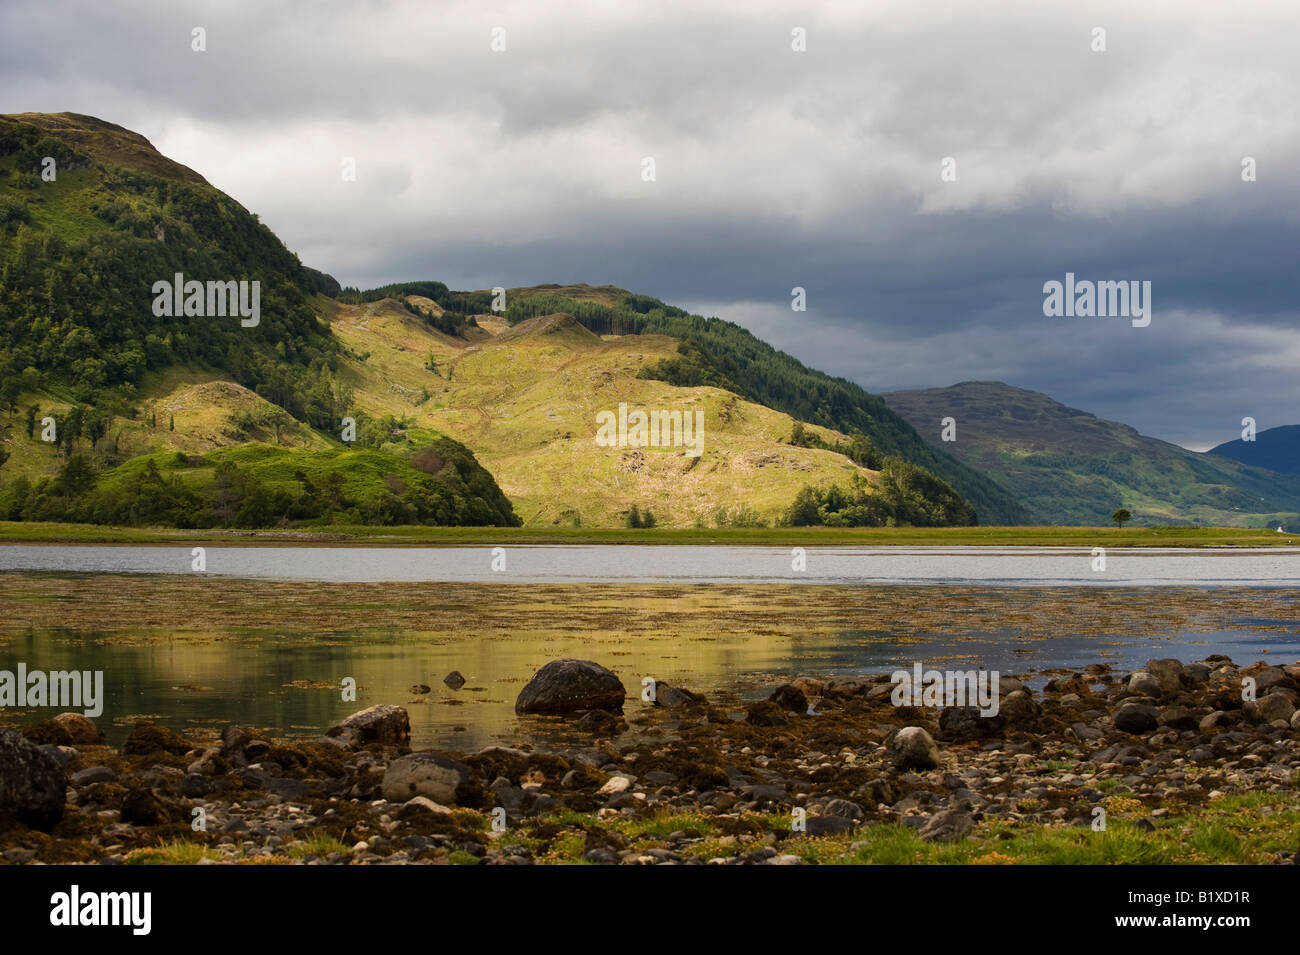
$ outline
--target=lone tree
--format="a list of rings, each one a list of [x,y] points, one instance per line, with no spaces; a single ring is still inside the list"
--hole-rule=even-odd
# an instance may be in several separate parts
[[[1112,514],[1111,518],[1115,523],[1117,528],[1121,528],[1124,523],[1132,519],[1131,511],[1123,508],[1119,508]]]

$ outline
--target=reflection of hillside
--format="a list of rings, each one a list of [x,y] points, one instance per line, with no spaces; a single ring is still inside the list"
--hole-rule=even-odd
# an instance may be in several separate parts
[[[975,665],[995,651],[1032,668],[1096,639],[1094,661],[1125,642],[1166,651],[1155,641],[1187,633],[1256,632],[1265,642],[1286,625],[1240,621],[1290,620],[1285,594],[1274,591],[911,588],[580,586],[335,585],[179,577],[82,576],[0,574],[0,603],[11,610],[0,623],[0,667],[105,670],[105,728],[118,742],[126,729],[111,724],[128,716],[155,714],[181,729],[243,723],[283,733],[318,733],[354,710],[382,701],[408,705],[417,744],[468,748],[519,735],[512,704],[523,683],[548,660],[568,656],[598,660],[618,672],[629,692],[629,714],[639,707],[641,680],[645,675],[710,693],[768,687],[797,674],[893,669],[895,660],[942,653]],[[357,703],[345,703],[336,689],[289,686],[295,682],[336,684],[347,675],[360,685]],[[466,687],[454,693],[441,680],[453,668],[467,677]],[[413,697],[410,686],[429,684],[431,693]]]

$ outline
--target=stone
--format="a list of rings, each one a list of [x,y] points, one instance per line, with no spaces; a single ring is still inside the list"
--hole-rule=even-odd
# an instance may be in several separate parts
[[[917,834],[924,841],[953,842],[962,840],[973,831],[975,824],[973,817],[969,812],[954,807],[935,813]]]
[[[1032,728],[1036,723],[1040,713],[1040,707],[1027,689],[1019,689],[1004,695],[1000,703],[998,717],[1004,720],[1006,726],[1020,728]]]
[[[69,746],[80,746],[101,745],[105,743],[104,735],[91,720],[79,713],[65,712],[52,718],[29,725],[22,731],[22,735],[38,745],[47,744]]]
[[[462,674],[457,670],[453,670],[445,676],[443,680],[444,684],[453,690],[459,690],[465,685],[466,681]]]
[[[1285,695],[1279,692],[1275,692],[1260,697],[1255,700],[1244,703],[1242,709],[1248,718],[1256,722],[1270,723],[1276,720],[1283,720],[1289,722],[1296,711],[1295,707]]]
[[[399,818],[406,821],[423,816],[447,816],[453,814],[453,809],[421,795],[416,795],[405,802],[398,814]]]
[[[623,792],[629,789],[633,781],[628,775],[619,773],[612,776],[599,788],[598,794],[603,795],[608,795]]]
[[[1135,694],[1157,698],[1163,693],[1161,682],[1153,675],[1140,669],[1131,674],[1127,685],[1130,692]]]
[[[31,828],[49,831],[63,816],[66,786],[64,773],[58,762],[18,732],[0,728],[0,822],[16,821]]]
[[[1198,724],[1199,731],[1204,734],[1210,733],[1219,728],[1226,728],[1238,719],[1230,712],[1216,710],[1203,717]]]
[[[839,835],[850,832],[856,828],[856,822],[851,818],[835,815],[825,815],[821,816],[809,816],[804,821],[804,834],[811,837],[834,835]]]
[[[413,695],[425,695],[431,692],[431,686],[424,684],[414,684],[409,688],[409,692]]]
[[[562,659],[549,662],[537,672],[520,693],[515,704],[515,712],[522,714],[567,714],[598,709],[621,714],[627,691],[616,674],[595,662],[575,659]]]
[[[940,752],[933,739],[927,731],[920,727],[910,726],[902,729],[894,736],[890,744],[894,765],[901,770],[928,770],[938,767],[940,760]]]
[[[74,746],[103,745],[105,741],[105,735],[90,719],[81,713],[71,712],[59,713],[52,721],[66,731],[69,737],[69,744]]]
[[[708,703],[705,697],[691,691],[662,682],[656,682],[653,705],[672,708],[690,705],[700,705]]]
[[[104,766],[96,766],[84,769],[72,775],[70,781],[74,787],[79,788],[105,782],[111,782],[117,779],[117,775],[111,768]]]
[[[1158,725],[1158,712],[1155,707],[1137,703],[1128,703],[1123,705],[1115,712],[1113,720],[1115,728],[1120,731],[1136,735],[1156,729]]]
[[[1183,665],[1179,660],[1172,658],[1150,659],[1143,669],[1158,681],[1163,694],[1175,694],[1183,687]]]
[[[746,722],[753,726],[764,727],[771,727],[784,725],[790,720],[784,709],[768,699],[750,704],[747,708]]]
[[[470,772],[466,765],[440,753],[425,751],[404,756],[391,762],[384,773],[382,784],[383,797],[390,802],[405,802],[418,794],[442,804],[456,804],[458,791],[469,780]]]
[[[1179,731],[1197,729],[1200,722],[1195,713],[1186,707],[1178,706],[1169,706],[1162,709],[1157,717],[1159,725],[1166,726]]]
[[[328,737],[343,740],[349,746],[362,746],[372,743],[401,745],[407,743],[410,737],[409,715],[403,707],[390,704],[379,704],[349,715],[340,725],[330,728]]]
[[[1001,713],[984,716],[976,706],[946,706],[941,709],[938,717],[939,735],[942,739],[953,741],[967,741],[997,736],[1004,730],[1006,721]]]
[[[828,686],[826,681],[808,677],[801,676],[792,681],[790,685],[801,692],[808,698],[821,697],[825,696]]]
[[[628,729],[627,723],[619,717],[600,709],[593,709],[584,714],[576,723],[575,728],[599,737],[612,737]]]
[[[808,699],[802,690],[791,684],[782,684],[769,696],[769,700],[785,711],[796,713],[806,713],[808,709]]]

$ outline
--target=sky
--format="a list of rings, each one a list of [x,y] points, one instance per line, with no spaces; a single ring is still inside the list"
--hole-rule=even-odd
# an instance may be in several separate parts
[[[718,2],[356,2],[6,0],[0,8],[0,112],[85,112],[136,131],[259,215],[306,263],[357,287],[435,278],[458,290],[563,283],[611,284],[737,323],[810,365],[880,392],[1000,379],[1198,451],[1238,437],[1246,415],[1261,429],[1300,422],[1300,56],[1300,8],[1291,0],[1101,2]],[[1044,315],[1044,283],[1076,280],[1150,282],[1151,321]],[[805,289],[806,311],[791,309],[794,288]]]

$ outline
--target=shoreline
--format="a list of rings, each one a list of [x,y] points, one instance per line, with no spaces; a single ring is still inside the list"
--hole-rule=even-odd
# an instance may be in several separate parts
[[[1270,529],[1203,527],[1054,527],[742,528],[549,528],[435,527],[417,526],[294,528],[258,530],[197,530],[0,521],[0,544],[64,545],[223,544],[317,547],[347,546],[392,547],[636,544],[656,545],[849,546],[889,546],[1150,547],[1187,547],[1264,548],[1300,545],[1300,534],[1278,533]]]
[[[471,753],[409,752],[409,719],[403,707],[382,704],[353,714],[320,739],[275,739],[239,726],[188,739],[155,723],[139,722],[119,749],[102,746],[98,729],[84,717],[64,715],[16,732],[0,731],[0,766],[13,773],[15,749],[58,773],[44,804],[60,818],[38,826],[10,825],[0,835],[0,855],[6,862],[348,864],[790,864],[859,862],[1294,863],[1300,780],[1300,664],[1239,666],[1219,654],[1193,664],[1158,658],[1129,673],[1099,662],[1054,678],[1039,692],[1003,676],[998,715],[986,720],[971,708],[894,706],[887,672],[860,678],[796,678],[735,714],[689,692],[660,688],[660,704],[629,714],[589,709],[582,718],[530,718],[584,741],[489,746]],[[1254,681],[1256,700],[1241,700],[1246,677]]]

